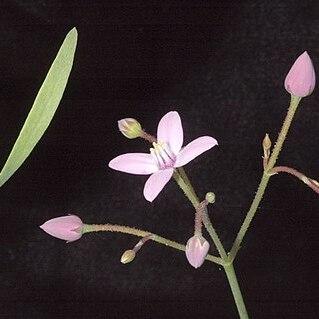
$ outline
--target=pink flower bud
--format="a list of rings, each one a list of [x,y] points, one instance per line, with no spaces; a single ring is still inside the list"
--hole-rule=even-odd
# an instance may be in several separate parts
[[[64,216],[51,219],[47,221],[39,227],[47,233],[57,238],[65,240],[68,242],[74,241],[82,237],[82,229],[83,223],[79,217],[74,215],[67,215],[69,216]]]
[[[289,72],[286,77],[284,84],[287,91],[294,96],[299,97],[304,97],[310,95],[313,91],[315,87],[315,73],[313,65],[311,59],[306,51],[299,56],[291,68]]]
[[[126,137],[130,139],[134,139],[135,138],[140,137],[140,136],[142,132],[142,128],[139,122],[136,120],[132,118],[124,118],[126,119],[119,120],[118,123],[118,127],[121,133]]]
[[[199,268],[203,263],[209,250],[210,245],[209,244],[206,239],[205,239],[201,236],[195,235],[189,239],[186,246],[186,256],[188,260],[189,263],[195,268]]]

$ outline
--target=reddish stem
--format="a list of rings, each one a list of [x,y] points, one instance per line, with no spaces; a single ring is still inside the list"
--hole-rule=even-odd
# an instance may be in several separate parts
[[[273,172],[276,173],[283,172],[287,173],[296,177],[306,184],[308,186],[315,192],[318,194],[319,194],[319,187],[318,182],[306,176],[300,172],[293,168],[292,168],[285,166],[278,166],[273,168],[272,168],[270,172],[273,173]]]
[[[156,137],[152,136],[154,135],[149,134],[143,130],[140,135],[140,137],[151,143],[155,143],[154,142],[156,143],[157,141]]]

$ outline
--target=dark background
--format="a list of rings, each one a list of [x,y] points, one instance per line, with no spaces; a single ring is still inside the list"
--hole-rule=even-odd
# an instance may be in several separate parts
[[[125,139],[117,130],[117,120],[126,117],[136,117],[149,133],[155,133],[159,119],[170,110],[177,110],[182,118],[186,143],[201,135],[211,135],[219,141],[219,146],[185,166],[196,189],[202,198],[207,191],[215,191],[218,201],[209,211],[224,244],[229,249],[255,193],[262,173],[261,142],[267,131],[275,141],[286,111],[290,95],[283,89],[283,81],[294,60],[306,49],[319,71],[319,1],[78,1],[16,0],[0,2],[0,149],[0,165],[4,163],[33,102],[37,91],[67,32],[76,25],[79,37],[74,66],[64,97],[49,129],[26,162],[1,190],[0,257],[0,318],[237,318],[236,309],[223,271],[209,261],[197,270],[188,265],[184,253],[150,242],[142,249],[133,263],[123,266],[119,261],[121,254],[135,245],[138,239],[133,236],[107,233],[89,234],[70,244],[48,236],[37,227],[48,219],[70,213],[77,214],[86,223],[118,223],[145,229],[183,243],[193,234],[193,209],[172,180],[152,204],[143,199],[142,190],[147,177],[128,175],[107,168],[108,161],[121,153],[147,150],[149,146],[142,141]],[[250,318],[319,318],[318,226],[319,206],[318,195],[295,178],[282,174],[272,178],[261,206],[235,263]],[[313,94],[303,100],[278,163],[296,168],[314,178],[318,178],[319,118],[318,89]]]

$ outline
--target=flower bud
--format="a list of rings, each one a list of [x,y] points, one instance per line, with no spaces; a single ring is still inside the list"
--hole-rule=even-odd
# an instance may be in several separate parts
[[[270,151],[271,147],[272,144],[268,134],[267,132],[264,138],[262,143],[264,154],[264,158],[268,159],[270,155]]]
[[[125,136],[130,139],[134,139],[135,138],[140,137],[140,136],[142,132],[142,128],[139,122],[136,120],[132,118],[124,118],[126,119],[119,120],[118,123],[118,127],[121,133]]]
[[[310,95],[313,91],[315,87],[315,73],[313,65],[311,59],[306,51],[299,56],[291,68],[289,72],[286,77],[284,84],[287,91],[292,95],[298,97],[304,97]]]
[[[211,203],[215,203],[216,199],[216,197],[215,193],[211,192],[208,192],[207,194],[206,192],[205,199],[207,202],[213,204]]]
[[[122,264],[126,264],[132,262],[135,258],[136,254],[134,250],[126,250],[122,255],[120,260]]]
[[[68,242],[74,241],[82,237],[82,229],[83,223],[79,217],[74,215],[67,215],[69,216],[64,216],[51,219],[45,222],[40,228],[50,235],[60,239],[66,240]]]
[[[189,239],[186,246],[186,256],[188,260],[189,263],[196,269],[200,267],[203,263],[209,250],[210,245],[209,244],[206,239],[201,236],[197,235],[195,235]]]

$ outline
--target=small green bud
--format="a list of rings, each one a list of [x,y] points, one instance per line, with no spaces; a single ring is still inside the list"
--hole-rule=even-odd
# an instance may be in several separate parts
[[[135,138],[140,137],[140,136],[142,132],[142,128],[139,122],[136,120],[132,118],[126,118],[118,121],[118,127],[121,133],[126,137],[130,139],[134,139]]]
[[[134,250],[126,250],[122,255],[120,260],[122,264],[126,264],[132,262],[135,258],[136,253],[135,252]]]
[[[271,147],[272,144],[268,134],[266,134],[263,140],[262,147],[263,145],[264,157],[264,158],[268,159],[270,155],[270,151]]]
[[[214,193],[212,192],[208,192],[205,197],[206,201],[209,203],[215,203],[216,197]]]

